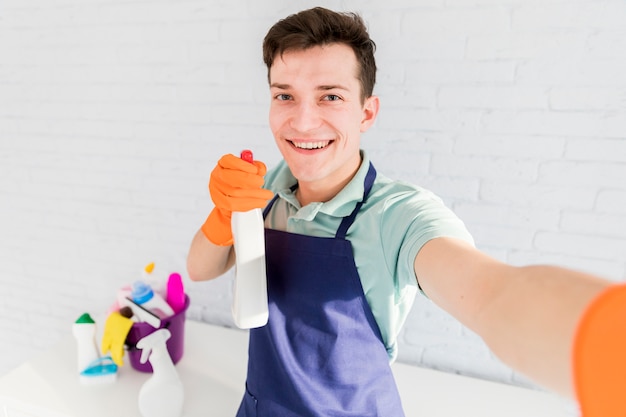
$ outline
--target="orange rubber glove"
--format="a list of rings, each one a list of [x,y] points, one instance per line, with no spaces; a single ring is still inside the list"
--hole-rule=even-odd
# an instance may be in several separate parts
[[[231,227],[231,216],[233,211],[239,211],[243,212],[258,208],[263,208],[273,196],[272,191],[261,188],[264,182],[263,176],[266,172],[266,166],[260,161],[247,162],[231,154],[227,154],[220,159],[211,174],[209,184],[210,195],[215,206],[204,223],[201,229],[208,240],[217,245],[228,246],[233,244],[233,239]]]
[[[577,395],[583,417],[621,417],[626,416],[626,402],[623,397],[626,392],[626,285],[620,284],[609,287],[593,300],[583,315],[578,328],[574,343],[573,356],[574,381]]]

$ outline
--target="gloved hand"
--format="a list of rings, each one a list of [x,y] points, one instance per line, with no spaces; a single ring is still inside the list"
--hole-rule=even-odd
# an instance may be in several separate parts
[[[220,159],[211,174],[209,184],[209,189],[212,200],[215,205],[201,229],[208,240],[217,245],[228,246],[233,244],[233,237],[231,227],[231,216],[233,211],[247,211],[258,208],[263,208],[273,196],[272,191],[261,188],[264,182],[263,177],[266,172],[266,166],[260,161],[247,162],[231,154],[227,154]]]
[[[624,399],[624,389],[626,382],[626,285],[618,284],[609,287],[595,298],[586,309],[579,323],[573,346],[573,361],[574,381],[581,412],[583,417],[622,417],[626,415],[626,403]]]
[[[110,351],[113,362],[119,366],[123,366],[124,344],[127,336],[133,324],[132,320],[123,316],[118,312],[112,312],[107,318],[101,345],[102,354],[105,354]]]

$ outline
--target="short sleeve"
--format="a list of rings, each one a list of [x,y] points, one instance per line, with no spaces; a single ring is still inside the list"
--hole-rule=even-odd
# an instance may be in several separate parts
[[[408,186],[405,191],[399,192],[386,200],[381,226],[383,246],[390,249],[385,251],[385,258],[388,268],[393,269],[398,292],[408,285],[415,285],[417,279],[414,270],[414,261],[422,246],[432,239],[440,237],[451,237],[461,239],[473,245],[474,241],[462,220],[457,217],[452,210],[445,206],[441,199],[431,192],[414,186]]]

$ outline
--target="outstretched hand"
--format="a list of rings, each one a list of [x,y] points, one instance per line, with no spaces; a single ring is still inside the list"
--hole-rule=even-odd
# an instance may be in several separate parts
[[[598,296],[589,306],[580,322],[574,344],[573,360],[575,389],[583,417],[622,417],[626,415],[626,285],[621,284],[610,287]]]
[[[202,227],[202,231],[209,241],[219,246],[227,246],[233,244],[233,238],[230,224],[232,212],[237,211],[243,212],[258,208],[263,208],[273,196],[272,192],[262,188],[264,181],[263,177],[267,171],[264,162],[258,161],[248,162],[231,154],[227,154],[220,159],[211,174],[209,184],[209,191],[215,206]]]

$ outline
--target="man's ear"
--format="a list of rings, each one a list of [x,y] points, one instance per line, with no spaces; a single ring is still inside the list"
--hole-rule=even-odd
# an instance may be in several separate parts
[[[372,95],[366,99],[363,108],[363,117],[361,121],[361,125],[360,130],[361,133],[365,132],[373,125],[378,113],[379,109],[380,101],[378,96]]]

